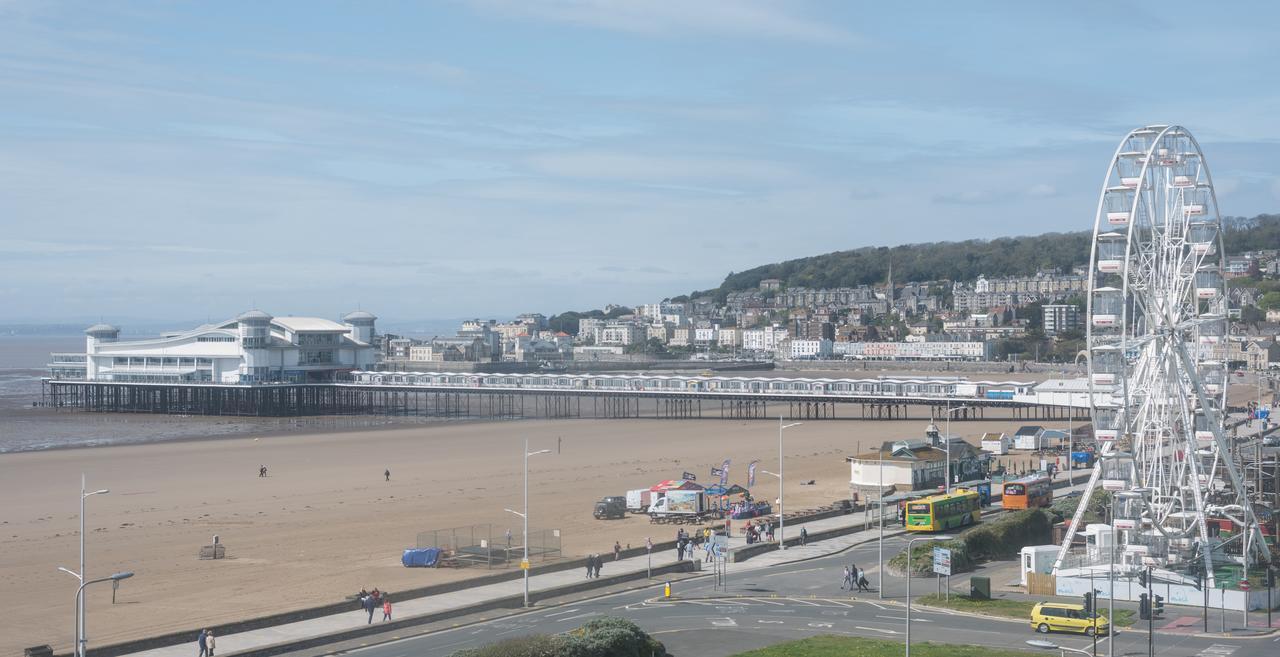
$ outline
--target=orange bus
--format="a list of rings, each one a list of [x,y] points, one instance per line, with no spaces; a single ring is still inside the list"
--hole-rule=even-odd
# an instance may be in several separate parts
[[[1002,504],[1004,509],[1023,509],[1045,507],[1049,506],[1053,500],[1053,492],[1050,477],[1042,475],[1034,475],[1007,482],[1003,485],[1002,498]]]

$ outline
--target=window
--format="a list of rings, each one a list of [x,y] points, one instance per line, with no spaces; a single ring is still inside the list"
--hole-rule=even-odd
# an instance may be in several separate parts
[[[915,503],[908,505],[908,513],[915,514],[928,514],[930,511],[930,505],[927,503]]]

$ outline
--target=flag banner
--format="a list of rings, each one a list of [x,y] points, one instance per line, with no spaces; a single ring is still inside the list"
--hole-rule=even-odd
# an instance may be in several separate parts
[[[682,475],[682,479],[690,481],[696,481],[697,479],[695,474],[685,471]]]
[[[712,467],[710,470],[710,476],[714,478],[715,477],[723,477],[724,472],[721,468]]]
[[[755,483],[755,477],[756,467],[759,461],[758,460],[754,460],[750,462],[748,469],[748,488],[754,487]]]
[[[720,483],[722,486],[727,485],[730,467],[731,459],[725,459],[721,467],[720,479]]]

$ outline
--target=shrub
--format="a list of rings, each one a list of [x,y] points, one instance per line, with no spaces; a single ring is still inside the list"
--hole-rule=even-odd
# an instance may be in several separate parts
[[[651,637],[633,622],[622,618],[607,617],[593,620],[565,635],[534,635],[504,641],[479,648],[463,650],[455,653],[453,657],[663,657],[667,654],[664,645]]]
[[[979,561],[1015,557],[1023,546],[1047,543],[1052,537],[1052,519],[1040,509],[1031,509],[1004,515],[997,520],[985,522],[967,531],[957,539],[929,544],[913,549],[911,571],[915,574],[932,574],[932,547],[943,547],[952,550],[952,573],[971,571]],[[900,573],[907,570],[905,549],[888,562],[891,568]]]

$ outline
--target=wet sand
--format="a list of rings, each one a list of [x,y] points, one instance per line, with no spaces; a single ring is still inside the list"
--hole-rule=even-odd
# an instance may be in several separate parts
[[[553,450],[530,460],[531,527],[561,529],[566,556],[608,551],[616,539],[624,545],[671,538],[672,527],[651,525],[643,518],[597,522],[591,515],[594,500],[692,472],[706,480],[711,466],[732,458],[732,482],[745,484],[747,463],[759,458],[762,470],[777,466],[777,421],[565,420],[447,424],[393,429],[103,447],[0,455],[0,590],[0,654],[15,654],[23,647],[48,643],[60,651],[70,649],[75,581],[55,567],[77,568],[79,473],[86,473],[90,489],[110,488],[112,493],[87,500],[87,555],[91,578],[129,569],[138,574],[121,585],[115,606],[106,583],[89,589],[89,637],[97,645],[337,601],[364,587],[395,591],[486,573],[484,569],[403,569],[398,558],[423,530],[493,522],[495,537],[520,523],[502,508],[521,508],[521,440],[527,435],[533,448]],[[927,420],[898,421],[810,421],[786,432],[788,509],[799,511],[848,497],[849,469],[843,458],[883,440],[922,437]],[[984,431],[1014,431],[1018,420],[953,421],[952,432],[976,439]],[[217,534],[227,547],[227,560],[200,561],[197,552]],[[776,497],[776,480],[762,474],[755,493],[766,500]],[[269,477],[257,477],[259,464],[268,465]]]

